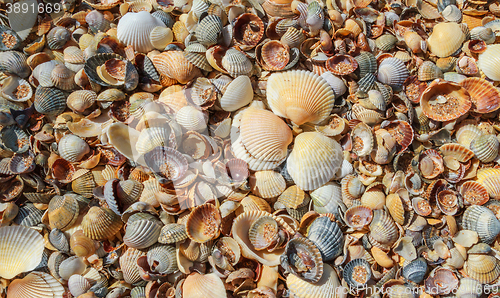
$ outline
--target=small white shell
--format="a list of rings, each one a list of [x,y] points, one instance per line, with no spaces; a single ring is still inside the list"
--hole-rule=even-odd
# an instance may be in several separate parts
[[[165,27],[165,24],[158,19],[154,17],[148,12],[144,11],[137,12],[139,13],[130,12],[124,15],[120,20],[117,27],[117,37],[119,41],[127,45],[132,45],[135,51],[146,53],[154,49],[154,47],[150,40],[151,31],[157,27]]]
[[[72,135],[67,135],[62,138],[59,142],[58,146],[59,154],[62,158],[70,162],[76,162],[81,160],[90,150],[88,144],[83,140],[77,136],[70,134]]]
[[[251,102],[253,98],[253,90],[249,76],[244,76],[242,75],[233,80],[227,87],[226,90],[220,100],[220,104],[223,109],[230,112],[235,111],[240,108],[245,106]]]
[[[208,117],[206,113],[194,107],[190,106],[186,106],[181,108],[176,115],[176,119],[179,124],[187,130],[192,130],[200,132],[204,131],[206,129],[208,121]]]

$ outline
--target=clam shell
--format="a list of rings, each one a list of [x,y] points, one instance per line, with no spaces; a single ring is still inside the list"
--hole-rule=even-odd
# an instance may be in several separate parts
[[[267,85],[267,97],[268,103],[274,113],[279,116],[292,120],[295,124],[300,125],[307,122],[316,123],[320,122],[328,116],[333,106],[335,96],[327,81],[312,72],[294,70],[281,73],[274,73],[269,77]],[[311,87],[305,88],[306,85]]]
[[[324,79],[325,79],[330,86],[333,90],[335,95],[335,98],[338,98],[342,96],[347,90],[346,84],[345,84],[343,80],[329,72],[325,72],[320,76]],[[358,64],[360,63],[358,60]],[[358,55],[356,58],[359,57]]]
[[[151,44],[157,49],[160,50],[164,50],[168,44],[172,42],[174,37],[171,29],[167,27],[161,26],[157,26],[152,29],[149,36]]]
[[[68,96],[67,101],[67,105],[72,111],[82,113],[93,106],[97,99],[97,95],[94,91],[88,90],[78,90],[73,92]]]
[[[69,252],[69,248],[70,249],[68,240],[61,230],[57,229],[52,229],[52,230],[49,235],[49,241],[52,246],[53,246],[58,250],[62,252]]]
[[[496,45],[488,45],[486,51],[480,54],[478,59],[477,64],[480,69],[485,75],[487,77],[492,80],[496,81],[500,81],[500,71],[496,67],[499,55],[498,54],[500,51],[500,46]]]
[[[340,228],[337,223],[332,221],[327,217],[319,217],[313,221],[308,230],[307,237],[310,240],[316,245],[321,253],[322,257],[324,261],[329,261],[333,260],[342,253],[342,250],[344,246],[344,236]]]
[[[404,82],[409,76],[408,70],[402,61],[396,58],[387,58],[382,61],[379,66],[378,71],[377,78],[381,83],[386,84],[396,89],[401,88]]]
[[[86,293],[91,287],[91,285],[89,281],[84,277],[80,275],[75,274],[70,277],[68,281],[68,288],[72,295],[76,297],[77,297]]]
[[[97,54],[87,59],[84,67],[84,71],[90,81],[96,84],[107,87],[114,86],[102,80],[102,71],[100,77],[99,73],[98,73],[108,60],[120,60],[125,61],[126,67],[124,86],[126,91],[130,91],[135,89],[138,85],[139,81],[139,75],[137,70],[130,61],[126,61],[123,57],[117,54],[111,53],[103,53],[101,54]],[[109,79],[112,77],[108,77]]]
[[[357,155],[361,157],[369,155],[372,151],[374,147],[374,140],[373,133],[370,127],[364,123],[360,123],[352,130],[351,137],[353,142],[353,146],[352,151]]]
[[[187,170],[188,164],[186,159],[181,153],[174,149],[167,147],[157,147],[146,154],[145,159],[146,163],[154,172],[163,174],[166,178],[170,180],[175,181],[183,177]]]
[[[186,231],[189,238],[194,241],[198,243],[204,243],[219,236],[219,232],[220,234],[221,217],[220,213],[214,205],[210,204],[205,204],[196,207],[190,214],[187,220],[186,225]]]
[[[81,226],[86,236],[92,239],[96,240],[100,240],[110,238],[118,232],[121,228],[123,224],[119,216],[110,209],[97,207],[94,206],[90,208],[86,215],[84,216],[82,221]]]
[[[77,231],[71,235],[70,240],[70,245],[71,249],[75,254],[76,256],[81,257],[86,257],[92,255],[96,250],[96,245],[95,241],[87,237],[82,230]]]
[[[370,224],[373,218],[373,212],[371,208],[362,205],[360,206],[355,206],[351,207],[346,211],[344,216],[346,224],[353,229],[360,230]]]
[[[187,130],[190,131],[190,130],[195,131],[202,132],[206,129],[208,121],[208,115],[203,111],[195,107],[191,106],[185,106],[178,111],[176,115],[176,121],[183,127]]]
[[[296,137],[294,147],[287,160],[287,170],[298,187],[304,190],[313,190],[321,186],[330,180],[334,176],[336,171],[340,168],[343,159],[341,146],[336,141],[316,132],[304,132]],[[320,153],[313,156],[309,154],[312,151]]]
[[[248,234],[249,239],[251,243],[256,250],[261,250],[266,249],[274,244],[279,240],[278,231],[278,224],[273,217],[269,216],[263,216],[253,222],[249,229]]]
[[[148,255],[147,253],[137,249],[132,248],[128,248],[123,255],[120,256],[119,261],[120,266],[123,273],[123,277],[124,281],[130,284],[136,283],[142,280],[139,269],[137,265],[137,261],[140,257]]]
[[[226,292],[224,288],[224,284],[220,278],[214,273],[203,275],[195,272],[195,273],[188,276],[185,280],[182,287],[182,297],[202,298],[206,297],[221,298],[227,297]]]
[[[422,282],[427,272],[427,267],[428,269],[427,263],[424,258],[419,258],[409,263],[409,264],[403,267],[402,271],[402,275],[407,279],[416,283],[418,283]]]
[[[72,256],[62,261],[59,266],[59,274],[62,279],[67,280],[74,274],[83,274],[86,268],[86,264],[84,263],[82,259],[76,256]]]
[[[255,171],[260,170],[267,170],[275,168],[284,161],[287,155],[287,147],[292,141],[293,137],[290,129],[285,122],[271,112],[261,109],[256,109],[251,107],[243,113],[241,121],[240,132],[241,133],[239,139],[232,143],[231,147],[235,157],[243,160],[248,163],[248,168]],[[276,127],[269,131],[268,127]]]
[[[331,213],[336,215],[334,216],[339,216],[340,212],[346,209],[345,205],[342,201],[342,191],[340,186],[336,183],[331,182],[327,182],[326,184],[318,188],[310,193],[311,198],[313,202],[313,206],[315,211],[319,213]]]
[[[47,273],[41,272],[32,272],[22,279],[17,279],[13,281],[9,286],[7,290],[7,296],[14,298],[21,298],[34,297],[47,298],[51,297],[56,298],[62,298],[65,291],[64,287],[55,279],[51,275]]]
[[[376,45],[378,49],[379,49],[382,51],[390,51],[395,45],[398,40],[394,35],[388,34],[384,34],[376,39],[375,42]]]
[[[374,213],[372,221],[369,226],[370,231],[369,235],[370,239],[372,239],[383,246],[390,246],[395,243],[398,238],[399,231],[395,223],[389,215],[385,211],[381,210],[374,210],[373,214]]]
[[[357,288],[361,288],[365,286],[367,282],[371,279],[372,272],[369,263],[364,259],[354,259],[347,263],[345,267],[344,266],[343,277],[344,279],[350,287]]]
[[[47,43],[50,49],[55,50],[62,49],[66,43],[66,42],[70,40],[71,36],[71,35],[70,31],[63,27],[59,26],[52,28],[48,33],[46,37],[47,41]]]
[[[12,151],[12,152],[20,154],[26,152],[29,148],[29,138],[27,134],[23,130],[16,126],[12,125],[13,126],[7,126],[3,127],[0,131],[0,145],[3,149]]]
[[[486,42],[486,44],[490,44],[495,42],[496,37],[495,32],[490,28],[482,27],[484,26],[478,26],[480,27],[475,27],[470,30],[471,40],[482,40]]]
[[[25,54],[15,51],[6,51],[0,53],[0,70],[9,73],[14,74],[22,78],[28,77],[30,73],[30,69],[27,63],[27,57]]]
[[[158,240],[159,243],[167,244],[171,244],[175,243],[180,242],[188,238],[185,226],[183,224],[171,223],[172,224],[167,224],[162,227]]]
[[[241,52],[234,48],[231,48],[226,51],[224,56],[221,62],[222,66],[231,76],[236,77],[242,75],[249,75],[253,68],[252,62]]]
[[[295,297],[306,298],[326,298],[332,296],[332,292],[336,292],[340,291],[347,290],[347,288],[342,287],[336,272],[330,265],[324,263],[323,268],[323,274],[319,280],[315,283],[308,282],[301,279],[297,276],[293,274],[288,274],[286,282],[288,287]]]
[[[430,51],[435,55],[439,57],[446,57],[450,56],[458,50],[460,49],[465,39],[465,34],[464,34],[460,25],[456,23],[451,22],[449,23],[440,23],[434,26],[432,34],[428,37],[427,43]]]
[[[222,22],[219,16],[213,15],[209,15],[200,20],[197,27],[196,26],[195,35],[198,42],[207,47],[217,44],[217,42],[222,30]]]
[[[475,124],[463,123],[458,129],[456,132],[456,136],[458,143],[466,147],[466,148],[470,148],[470,143],[479,136],[483,134],[482,132]]]
[[[358,68],[357,70],[359,73],[360,78],[364,78],[366,75],[371,74],[375,74],[377,70],[377,61],[374,55],[368,52],[362,52],[357,56],[355,58],[358,64]],[[335,93],[336,95],[337,97],[337,93]]]
[[[167,51],[153,57],[152,61],[154,65],[160,74],[176,80],[181,84],[185,84],[195,78],[201,75],[200,69],[193,64],[187,60],[182,51]]]
[[[476,231],[479,237],[483,242],[487,243],[491,243],[496,237],[500,232],[500,222],[496,218],[494,214],[491,210],[484,206],[472,205],[465,210],[463,217],[463,223],[464,229],[469,230]]]
[[[438,121],[447,121],[456,119],[467,112],[471,108],[472,104],[470,97],[466,90],[457,84],[438,79],[432,82],[423,93],[420,101],[423,113],[429,118]]]
[[[481,283],[490,283],[497,279],[500,275],[500,264],[496,258],[492,256],[480,254],[470,254],[466,262],[465,266],[466,272],[469,277],[473,278]]]
[[[159,221],[148,218],[134,220],[135,214],[129,218],[123,239],[124,243],[128,246],[133,248],[142,249],[149,247],[156,243],[162,227],[161,222]]]
[[[428,81],[433,80],[439,78],[443,78],[443,76],[442,72],[433,62],[429,61],[425,61],[420,66],[418,70],[418,80],[423,81]]]
[[[149,128],[143,129],[140,133],[139,137],[135,145],[138,153],[144,154],[150,151],[159,146],[161,147],[165,146],[165,147],[169,145],[170,139],[169,140],[171,131],[169,127],[151,127]]]
[[[280,173],[270,170],[266,170],[264,171],[257,171],[254,175],[250,177],[250,186],[252,193],[256,195],[265,199],[273,198],[279,196],[285,190],[286,186],[286,181]]]
[[[282,265],[285,269],[287,271],[308,282],[315,283],[319,281],[323,274],[323,261],[319,250],[311,240],[303,237],[299,237],[291,240],[287,243],[285,250],[281,258]]]
[[[252,101],[253,97],[253,89],[250,80],[248,76],[240,76],[234,80],[227,86],[226,90],[220,100],[220,104],[222,108],[226,111],[235,111],[240,108],[247,105]]]
[[[55,88],[47,88],[38,86],[35,93],[35,99],[33,104],[37,112],[48,115],[56,115],[61,114],[65,110],[66,106],[66,98],[65,94],[61,91]]]
[[[479,160],[485,163],[491,162],[497,157],[499,148],[499,141],[495,135],[481,135],[474,139],[470,144],[470,149],[476,156]]]
[[[26,205],[20,208],[19,209],[18,213],[14,219],[14,223],[15,223],[21,226],[32,227],[38,225],[41,221],[44,213],[43,211],[38,209],[32,204],[26,204]]]
[[[90,150],[90,149],[87,143],[76,135],[70,135],[65,136],[59,141],[58,148],[59,153],[62,158],[70,162],[76,162],[81,160]]]
[[[466,78],[458,84],[463,87],[468,92],[473,103],[473,108],[475,112],[482,113],[489,113],[494,111],[500,108],[500,91],[492,85],[492,84],[481,78]]]
[[[21,226],[8,226],[0,228],[0,249],[2,252],[2,256],[0,259],[0,277],[7,279],[12,279],[20,273],[33,270],[41,261],[44,248],[44,241],[42,236],[35,230]],[[16,287],[9,287],[9,291],[14,289]]]
[[[26,80],[13,76],[11,76],[3,81],[3,85],[0,91],[3,97],[15,102],[25,102],[33,97],[33,93],[32,89],[30,85]]]
[[[169,274],[174,272],[178,270],[177,265],[176,252],[175,247],[167,245],[158,244],[153,246],[148,250],[147,255],[147,260],[150,265],[152,271],[161,274]]]
[[[67,194],[63,196],[56,196],[52,198],[49,204],[48,209],[48,216],[51,228],[53,229],[55,228],[64,231],[70,228],[76,221],[78,217],[79,213],[79,205],[75,195]]]
[[[154,28],[159,26],[161,27],[165,27],[165,23],[154,17],[147,11],[141,11],[136,13],[131,12],[126,13],[120,20],[117,27],[117,38],[124,44],[133,46],[134,50],[144,53],[146,53],[154,49],[154,47],[150,40],[150,35]],[[136,26],[136,24],[141,24],[141,26]]]
[[[460,194],[462,195],[465,204],[476,205],[482,205],[486,203],[489,199],[488,191],[481,183],[474,181],[467,181],[460,186]]]

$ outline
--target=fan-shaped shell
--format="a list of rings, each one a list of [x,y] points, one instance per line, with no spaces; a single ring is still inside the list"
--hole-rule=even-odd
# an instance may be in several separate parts
[[[256,195],[265,199],[273,198],[278,196],[285,190],[286,186],[286,181],[280,173],[270,170],[266,170],[264,171],[257,171],[254,175],[250,177],[250,186],[252,193]]]
[[[177,271],[177,266],[176,251],[174,246],[165,245],[157,244],[150,248],[147,253],[147,260],[150,266],[152,271],[161,274],[169,274]]]
[[[481,71],[490,79],[496,81],[500,81],[500,70],[497,66],[499,62],[500,45],[488,45],[486,51],[480,54],[478,59],[477,64]]]
[[[446,57],[450,56],[463,46],[462,45],[465,39],[465,35],[460,25],[452,22],[446,23],[442,22],[434,26],[432,34],[429,37],[427,41],[429,49],[433,54],[439,57]]]
[[[188,167],[188,163],[185,157],[178,151],[172,148],[166,147],[157,147],[145,154],[145,159],[146,163],[151,169],[157,173],[163,174],[166,178],[170,180],[175,181],[183,177],[186,172]]]
[[[344,268],[343,275],[344,279],[350,287],[355,288],[361,288],[365,286],[371,278],[372,274],[370,266],[368,262],[364,259],[355,259],[348,262]]]
[[[253,89],[249,77],[242,75],[233,80],[227,87],[223,95],[220,99],[220,104],[223,110],[231,112],[235,111],[240,108],[245,106],[251,102],[253,98]]]
[[[231,76],[236,77],[242,75],[249,75],[253,68],[252,62],[240,51],[234,48],[231,48],[226,51],[224,56],[222,59],[221,63],[223,67]]]
[[[320,251],[318,249],[312,241],[303,237],[298,237],[289,241],[281,258],[282,266],[288,271],[302,279],[309,282],[314,283],[318,282],[320,280],[323,273],[323,262]]]
[[[491,210],[486,207],[477,205],[472,205],[465,210],[463,217],[463,223],[464,229],[469,230],[476,231],[479,237],[483,242],[487,243],[491,243],[496,237],[500,232],[500,222],[496,218],[494,214]]]
[[[324,261],[330,261],[334,259],[341,254],[344,246],[344,236],[340,228],[336,222],[331,221],[328,217],[324,216],[316,219],[312,222],[308,229],[307,238],[311,240],[317,246],[321,253],[322,257]]]
[[[68,281],[68,288],[72,295],[76,297],[77,297],[86,293],[91,288],[91,284],[90,283],[86,278],[81,275],[79,275],[75,274],[70,277]]]
[[[187,277],[184,282],[182,288],[182,297],[203,298],[207,297],[220,298],[225,298],[227,297],[223,281],[214,273],[203,275],[195,272]]]
[[[0,262],[0,277],[7,279],[11,279],[21,273],[24,272],[33,270],[41,261],[44,248],[44,241],[42,236],[35,230],[21,226],[6,226],[0,228],[0,251],[2,251]]]
[[[188,131],[192,130],[195,131],[201,132],[205,130],[207,126],[208,120],[208,115],[202,110],[192,106],[185,106],[178,111],[175,117],[177,122]]]
[[[48,115],[57,115],[62,113],[66,107],[66,97],[64,93],[58,89],[54,88],[47,88],[38,86],[35,93],[35,99],[33,104],[37,112]]]
[[[17,75],[22,78],[28,77],[30,73],[30,69],[27,63],[27,57],[25,54],[15,51],[6,51],[4,52],[0,52],[0,70],[13,74]]]
[[[142,218],[135,220],[134,216],[135,217],[141,216],[140,214],[134,214],[129,218],[123,239],[124,242],[127,246],[139,249],[143,249],[149,247],[157,242],[162,226],[161,222],[157,220],[153,217]]]
[[[141,11],[136,13],[132,12],[127,13],[119,20],[117,28],[117,38],[124,44],[133,46],[134,50],[141,52],[146,53],[154,49],[154,47],[150,40],[150,34],[153,29],[158,26],[165,27],[165,24],[158,19],[154,17],[147,11]],[[141,24],[141,26],[137,26],[137,24]]]
[[[171,29],[167,27],[161,26],[156,26],[151,30],[150,35],[149,34],[151,44],[157,49],[160,50],[164,50],[168,44],[172,42],[173,40],[173,33]]]
[[[303,280],[293,274],[289,274],[286,281],[287,285],[294,296],[302,298],[327,298],[332,296],[332,292],[335,293],[340,291],[347,290],[347,288],[339,288],[342,287],[336,272],[330,265],[324,263],[323,268],[323,274],[321,278],[315,283],[311,283]]]
[[[186,231],[189,238],[194,241],[200,243],[204,243],[213,239],[217,237],[220,233],[221,217],[220,213],[214,205],[207,203],[208,204],[201,205],[195,208],[190,214],[187,220],[186,225]]]
[[[381,83],[386,84],[396,89],[401,88],[406,79],[409,77],[409,73],[404,63],[400,60],[396,58],[385,58],[380,64],[378,70],[377,78]]]
[[[374,215],[372,221],[369,226],[370,230],[369,236],[379,244],[386,246],[390,246],[395,243],[398,238],[399,231],[395,223],[389,215],[385,211],[381,210],[374,210]]]
[[[465,265],[466,272],[468,276],[475,279],[481,283],[490,283],[497,279],[500,275],[500,264],[498,260],[494,257],[489,255],[479,254],[469,254],[468,258]]]
[[[82,113],[93,106],[97,99],[97,95],[94,91],[88,90],[78,90],[73,92],[68,96],[67,100],[67,104],[70,109],[78,113]]]
[[[267,85],[267,97],[268,103],[275,114],[281,117],[288,118],[298,125],[308,122],[317,123],[325,119],[330,113],[333,107],[335,95],[326,80],[311,72],[300,70],[294,70],[280,73],[274,73],[269,77]]]
[[[464,203],[472,205],[483,205],[489,200],[489,196],[487,190],[481,183],[474,181],[465,181],[460,187],[460,193],[464,199]]]
[[[370,127],[364,123],[358,123],[353,129],[351,135],[353,146],[352,151],[357,155],[361,157],[369,155],[372,151],[374,146],[374,138],[373,133]]]
[[[499,149],[499,141],[495,135],[482,135],[475,138],[470,144],[470,149],[476,156],[479,160],[485,163],[491,162],[497,157]]]
[[[133,284],[142,280],[139,269],[137,265],[137,261],[140,257],[145,256],[147,253],[141,250],[136,249],[132,248],[128,248],[122,256],[120,256],[119,261],[120,266],[123,273],[123,277],[124,281],[130,284]]]
[[[154,65],[160,74],[176,80],[181,84],[185,84],[197,77],[201,75],[200,69],[193,64],[187,60],[182,51],[167,51],[153,57],[152,61]]]
[[[334,140],[329,138],[318,132],[304,132],[296,137],[294,147],[287,160],[287,170],[298,187],[304,190],[313,190],[321,186],[330,180],[334,176],[336,171],[340,168],[343,159],[341,146]],[[310,152],[316,152],[317,154],[311,155]]]
[[[52,229],[56,228],[64,231],[70,228],[76,221],[78,217],[79,213],[79,207],[78,202],[76,198],[77,196],[73,194],[66,194],[63,196],[56,196],[52,198],[49,204],[48,209],[48,216],[50,224]]]
[[[49,274],[44,272],[32,272],[22,279],[17,279],[10,283],[7,290],[7,294],[9,298],[19,298],[34,297],[47,298],[51,297],[56,298],[62,298],[65,291],[64,287],[53,277]]]
[[[248,236],[253,247],[257,250],[268,249],[266,248],[271,247],[276,244],[279,240],[278,231],[279,233],[278,224],[274,218],[270,216],[263,216],[256,220],[252,224],[249,228]]]
[[[468,92],[463,88],[457,84],[438,79],[431,83],[423,93],[420,102],[424,114],[429,118],[438,121],[447,121],[456,119],[467,112],[471,108],[472,104]]]
[[[72,134],[64,136],[59,142],[58,147],[59,153],[61,157],[70,162],[76,162],[81,160],[90,150],[88,144],[83,140],[77,136]]]
[[[481,78],[471,77],[463,80],[458,84],[462,87],[468,92],[473,103],[473,111],[480,113],[489,113],[494,111],[500,108],[500,91],[490,83]]]
[[[183,224],[171,223],[172,224],[167,224],[162,227],[158,240],[159,243],[167,244],[171,244],[175,243],[180,242],[188,238],[186,231],[185,225]]]
[[[198,42],[207,47],[217,44],[217,42],[222,30],[222,22],[220,17],[215,15],[208,15],[201,20],[196,28],[195,33]]]
[[[90,208],[86,215],[84,216],[82,221],[81,226],[86,236],[92,239],[96,240],[100,240],[110,238],[116,234],[119,231],[123,224],[119,216],[110,209],[106,208],[102,208],[94,206]]]

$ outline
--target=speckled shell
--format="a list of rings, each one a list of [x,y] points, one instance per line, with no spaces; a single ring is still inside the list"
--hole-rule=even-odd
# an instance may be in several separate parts
[[[336,222],[332,222],[329,218],[325,216],[326,217],[320,217],[313,221],[308,230],[307,238],[314,242],[320,251],[324,261],[330,261],[334,259],[341,254],[344,246],[344,236],[340,228]]]
[[[294,147],[287,160],[287,170],[298,187],[304,190],[314,190],[326,183],[332,178],[340,167],[343,159],[341,146],[334,140],[329,138],[318,132],[304,132],[296,137]],[[310,155],[310,152],[315,152],[319,154]]]
[[[118,23],[117,30],[117,38],[123,43],[127,45],[132,45],[136,51],[146,53],[154,49],[154,47],[150,40],[150,34],[153,29],[158,26],[165,27],[165,24],[158,19],[152,16],[149,12],[142,11],[137,13],[131,12],[128,13],[123,16]],[[137,24],[141,24],[141,26],[137,26]]]
[[[295,124],[300,125],[308,122],[317,123],[325,119],[329,115],[334,103],[335,96],[331,88],[326,80],[311,72],[300,70],[294,70],[280,73],[274,73],[269,77],[267,85],[267,97],[268,103],[274,113],[279,116],[292,120]]]
[[[433,54],[439,57],[447,57],[451,55],[461,48],[462,44],[465,40],[465,36],[460,25],[452,22],[448,23],[443,23],[438,24],[434,26],[432,34],[429,37],[427,41],[429,49]]]
[[[185,225],[181,224],[173,223],[169,224],[167,224],[162,227],[158,240],[159,243],[168,244],[172,244],[178,242],[180,242],[188,238],[186,231]]]
[[[0,228],[0,249],[2,252],[0,259],[0,277],[7,279],[11,279],[23,272],[30,271],[36,268],[41,261],[44,248],[44,241],[42,236],[35,230],[21,226],[6,226]]]

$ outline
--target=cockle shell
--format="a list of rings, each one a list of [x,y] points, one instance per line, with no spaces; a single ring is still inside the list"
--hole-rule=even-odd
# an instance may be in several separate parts
[[[473,108],[475,112],[482,113],[489,113],[494,111],[500,108],[500,91],[490,83],[485,80],[481,78],[470,77],[465,79],[458,84],[463,87],[468,92],[473,103]]]
[[[187,220],[186,225],[186,231],[189,238],[194,241],[200,243],[204,243],[212,239],[217,237],[220,233],[221,216],[219,211],[215,207],[214,205],[208,203],[203,205],[196,207],[190,214]]]
[[[293,274],[289,274],[286,281],[289,288],[295,297],[306,298],[328,298],[332,296],[332,291],[333,293],[347,289],[341,288],[342,287],[336,272],[330,265],[324,263],[323,268],[323,274],[320,280],[315,283],[311,283],[303,280]]]
[[[88,144],[83,140],[77,136],[71,134],[65,136],[59,141],[58,148],[60,156],[66,160],[72,162],[80,161],[83,157],[85,155],[90,151]]]
[[[496,81],[500,81],[500,71],[496,65],[498,65],[498,62],[500,50],[500,45],[488,45],[486,51],[480,54],[478,59],[477,64],[481,71],[490,79]]]
[[[379,66],[377,78],[381,83],[386,84],[394,88],[401,88],[405,80],[408,78],[409,74],[408,70],[402,61],[396,58],[387,58],[382,61]]]
[[[499,141],[495,135],[482,135],[475,138],[470,144],[470,148],[474,153],[479,160],[485,163],[491,162],[497,157],[500,145]]]
[[[323,260],[320,252],[312,241],[303,237],[296,237],[288,242],[281,258],[281,265],[289,272],[308,282],[315,283],[319,281],[323,273]]]
[[[242,75],[233,80],[227,87],[223,95],[220,99],[220,104],[223,110],[232,112],[240,108],[247,105],[252,101],[253,97],[253,90],[249,76],[244,76]]]
[[[219,298],[225,298],[227,297],[225,289],[224,284],[220,278],[214,273],[203,275],[195,272],[186,278],[183,284],[183,288],[182,293],[183,297],[202,298],[208,297]]]
[[[124,44],[133,46],[134,50],[141,52],[146,53],[154,49],[154,47],[150,40],[150,34],[153,29],[158,26],[165,27],[165,24],[158,19],[154,17],[148,12],[144,11],[141,11],[136,13],[130,12],[123,16],[118,23],[117,30],[117,38]],[[141,24],[141,26],[137,26],[137,24]]]
[[[479,237],[483,242],[487,243],[491,243],[496,237],[500,232],[500,223],[491,210],[484,206],[472,205],[464,211],[463,219],[463,223],[464,229],[469,230],[476,231]]]
[[[294,147],[287,160],[287,169],[297,186],[304,190],[314,190],[326,183],[334,176],[336,171],[340,168],[343,159],[341,146],[334,140],[329,138],[318,132],[305,132],[296,136]],[[316,152],[319,154],[310,155],[309,152]]]
[[[7,290],[7,294],[9,298],[23,298],[34,297],[47,298],[51,297],[56,298],[62,298],[65,291],[64,287],[53,277],[49,274],[44,272],[32,272],[22,279],[17,279],[12,282],[9,286]]]
[[[440,23],[434,26],[432,34],[429,37],[427,41],[429,49],[432,53],[439,57],[446,57],[450,56],[458,50],[462,45],[465,39],[465,35],[460,25],[456,23],[451,22],[449,23]]]
[[[422,94],[420,102],[424,114],[429,118],[438,121],[447,121],[456,119],[467,112],[471,108],[472,104],[468,92],[463,88],[457,84],[445,81],[440,79],[435,79]]]
[[[200,69],[186,59],[182,51],[167,51],[153,57],[152,61],[154,65],[160,74],[173,79],[177,80],[179,83],[184,84],[201,75]]]
[[[119,231],[123,224],[119,216],[110,209],[106,208],[102,208],[94,206],[90,208],[86,215],[83,218],[81,225],[84,232],[86,236],[92,239],[96,240],[100,240],[110,238]]]
[[[490,283],[497,279],[500,275],[500,262],[494,257],[489,255],[477,254],[469,254],[466,262],[464,266],[469,277],[473,278],[482,283]]]
[[[325,119],[329,114],[333,106],[335,95],[326,80],[311,72],[305,71],[294,71],[279,73],[273,73],[269,78],[267,84],[267,97],[268,103],[274,113],[281,117],[288,118],[298,125],[308,122],[317,123]]]
[[[341,254],[344,244],[344,236],[337,223],[332,221],[327,217],[319,217],[313,221],[308,230],[307,237],[309,239],[317,246],[320,251],[324,261],[329,261],[334,259]]]
[[[155,219],[152,215],[148,214],[138,213],[130,216],[127,222],[127,227],[125,233],[123,237],[123,242],[128,246],[134,248],[140,249],[144,249],[149,247],[156,243],[160,234],[161,229],[162,225],[160,221]]]
[[[21,226],[6,226],[0,228],[0,251],[2,251],[0,262],[0,277],[7,279],[12,279],[20,273],[33,270],[41,261],[44,248],[44,241],[42,236],[35,230]]]

